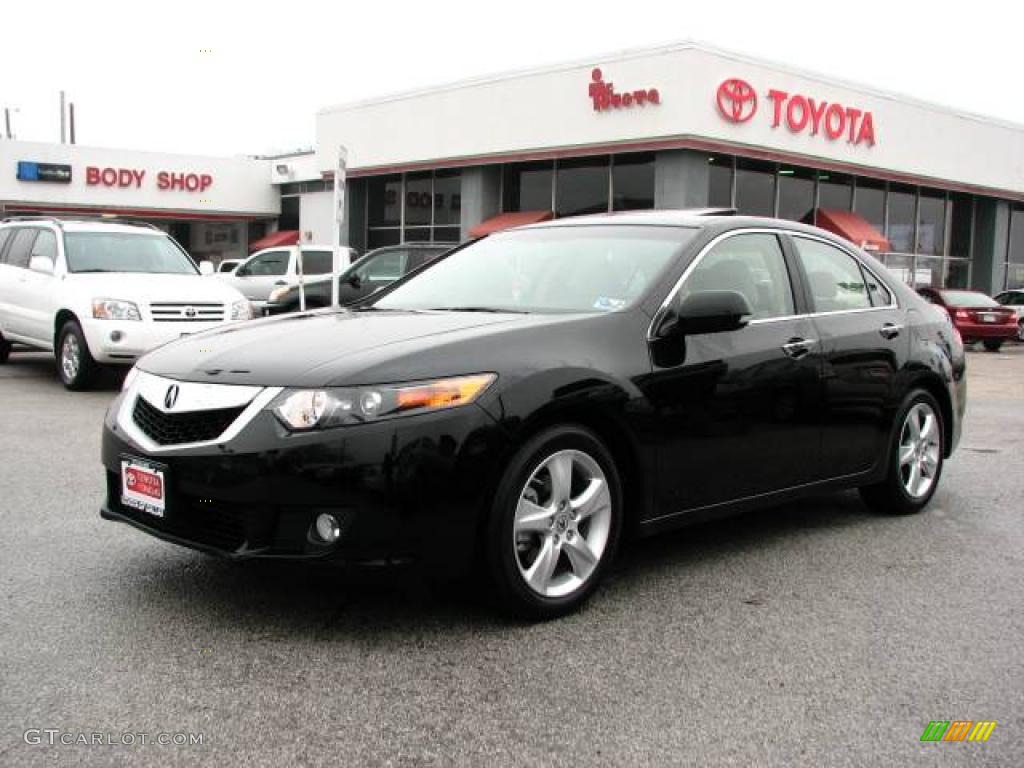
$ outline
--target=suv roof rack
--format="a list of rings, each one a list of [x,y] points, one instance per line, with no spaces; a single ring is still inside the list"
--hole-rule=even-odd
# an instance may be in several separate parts
[[[69,215],[61,216],[38,214],[14,214],[0,218],[0,223],[17,222],[50,222],[61,228],[64,221],[80,221],[85,222],[108,223],[149,228],[161,232],[165,232],[149,222],[134,219],[115,216],[109,216]]]

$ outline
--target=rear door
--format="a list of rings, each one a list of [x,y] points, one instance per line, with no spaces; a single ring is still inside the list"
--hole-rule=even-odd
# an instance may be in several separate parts
[[[32,307],[36,304],[27,288],[26,283],[29,279],[28,267],[33,243],[39,231],[38,227],[20,227],[13,230],[6,248],[3,280],[0,280],[0,311],[3,315],[4,329],[5,334],[23,341],[34,341],[30,331],[31,325],[28,317]]]
[[[26,266],[17,285],[17,302],[21,306],[24,334],[35,342],[43,346],[49,346],[53,340],[54,295],[58,285],[58,279],[54,275],[33,271]],[[48,257],[56,269],[59,263],[57,235],[51,229],[41,228],[32,243],[29,255],[29,265],[32,258],[38,256]]]
[[[880,279],[850,252],[828,241],[808,235],[791,233],[790,240],[803,280],[823,358],[824,398],[821,457],[825,477],[843,477],[867,472],[886,455],[892,421],[900,399],[897,377],[907,360],[910,346],[907,312],[896,304],[895,297]]]

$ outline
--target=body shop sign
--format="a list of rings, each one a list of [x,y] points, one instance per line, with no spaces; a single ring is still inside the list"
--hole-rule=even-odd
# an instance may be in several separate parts
[[[148,171],[144,170],[123,168],[87,166],[85,177],[87,186],[102,186],[106,187],[140,189],[147,184],[154,185],[160,191],[183,191],[195,193],[201,193],[212,187],[213,176],[206,173],[195,173],[159,171],[147,182]]]
[[[843,140],[852,145],[875,146],[874,118],[871,111],[824,100],[800,93],[794,93],[772,88],[763,93],[769,104],[767,109],[772,128],[784,127],[794,134],[804,133],[831,141]],[[716,101],[720,115],[726,120],[733,123],[744,123],[754,118],[759,107],[758,91],[746,81],[731,77],[720,84],[716,94]]]

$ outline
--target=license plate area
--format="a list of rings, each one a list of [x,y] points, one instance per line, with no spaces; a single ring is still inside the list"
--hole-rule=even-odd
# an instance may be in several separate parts
[[[163,464],[130,456],[121,456],[121,503],[125,506],[161,518],[165,516],[167,504],[167,483],[168,467]]]
[[[996,315],[989,313],[982,313],[981,318],[982,322],[988,323],[992,323],[996,322]]]

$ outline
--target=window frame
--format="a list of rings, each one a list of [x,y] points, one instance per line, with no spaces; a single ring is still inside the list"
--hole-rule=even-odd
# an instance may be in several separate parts
[[[21,226],[13,229],[13,233],[9,238],[5,245],[4,264],[9,267],[28,270],[31,259],[31,254],[36,238],[43,227],[35,226]],[[26,232],[30,233],[25,255],[25,262],[22,264],[15,264],[10,261],[10,255],[15,242],[22,232]]]
[[[805,293],[805,304],[810,311],[806,314],[810,317],[826,316],[884,310],[899,309],[900,306],[895,289],[886,281],[881,278],[876,271],[870,268],[857,254],[841,244],[828,239],[808,233],[793,231],[785,232],[791,247],[795,265],[800,274]],[[820,311],[815,311],[813,299],[809,289],[805,270],[799,256],[796,238],[802,238],[819,242],[832,247],[849,256],[860,269],[865,280],[865,288],[869,306],[860,308]],[[889,294],[890,303],[885,305],[874,305],[866,280],[868,274],[885,287]]]

